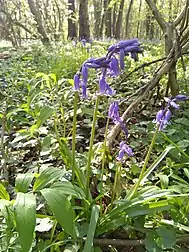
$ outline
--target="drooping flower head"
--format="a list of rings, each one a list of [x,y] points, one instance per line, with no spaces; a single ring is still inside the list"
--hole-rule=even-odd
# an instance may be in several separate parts
[[[100,69],[101,71],[99,82],[99,86],[100,94],[108,95],[112,95],[116,92],[108,85],[107,80],[107,76],[114,77],[118,76],[124,68],[124,57],[128,55],[129,55],[130,52],[132,58],[137,59],[137,54],[141,52],[142,52],[138,39],[133,39],[129,40],[124,40],[117,43],[109,47],[107,55],[104,57],[94,58],[90,58],[83,63],[80,69],[79,73],[77,73],[74,77],[74,90],[82,92],[82,96],[83,98],[87,97],[87,89],[88,73],[88,69],[94,69],[98,72],[98,76],[99,74]],[[81,42],[83,46],[85,46],[87,41],[84,39],[82,39]],[[118,62],[117,55],[119,55],[119,60]]]
[[[124,142],[126,141],[122,141],[120,144],[120,148],[119,153],[117,159],[119,161],[123,162],[123,159],[125,155],[129,156],[130,157],[134,156],[134,155],[133,151],[131,147]]]
[[[110,104],[109,110],[108,112],[108,116],[114,123],[115,124],[120,123],[121,128],[124,132],[127,138],[128,136],[128,130],[125,123],[124,123],[122,119],[119,115],[119,108],[118,101],[114,101],[114,102]]]
[[[108,48],[108,54],[112,55],[119,54],[120,65],[120,69],[123,70],[124,68],[124,57],[129,55],[130,53],[131,58],[135,60],[136,62],[138,59],[138,53],[141,53],[142,51],[142,50],[138,41],[138,39],[129,39],[131,40],[126,40],[120,41],[116,44],[112,45]]]
[[[189,98],[187,96],[183,95],[177,95],[176,97],[172,98],[165,97],[164,99],[166,103],[166,107],[158,111],[156,115],[156,119],[152,122],[156,123],[156,124],[160,131],[165,129],[169,122],[173,114],[172,111],[172,109],[176,109],[177,110],[179,109],[179,105],[175,102],[178,101],[185,101]]]

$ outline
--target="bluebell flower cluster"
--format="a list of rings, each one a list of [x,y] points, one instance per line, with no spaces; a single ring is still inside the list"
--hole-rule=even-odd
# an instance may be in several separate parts
[[[107,95],[111,95],[115,94],[115,91],[111,88],[107,82],[107,77],[115,77],[119,75],[124,68],[124,57],[129,55],[130,53],[131,58],[135,59],[136,61],[137,57],[137,54],[142,52],[142,50],[138,41],[138,39],[133,39],[129,40],[121,41],[116,44],[109,47],[107,55],[104,57],[94,58],[90,58],[86,61],[83,64],[78,73],[75,74],[74,79],[74,90],[83,92],[82,93],[82,98],[87,98],[87,87],[88,73],[88,69],[91,68],[97,70],[101,70],[101,74],[99,80],[99,90],[100,94]],[[85,45],[85,41],[82,40],[83,45]],[[119,55],[119,60],[117,59],[117,55]]]
[[[189,99],[188,98],[186,95],[183,95],[181,94],[171,98],[165,97],[164,99],[166,103],[166,106],[157,112],[156,117],[156,119],[152,122],[156,123],[157,126],[159,131],[161,131],[165,129],[167,125],[168,125],[173,113],[172,114],[172,109],[176,109],[177,110],[179,109],[179,105],[175,102],[181,101],[185,101]]]
[[[137,39],[127,40],[121,41],[115,44],[110,46],[108,49],[107,55],[104,57],[94,58],[90,58],[83,63],[80,69],[74,76],[74,90],[82,93],[82,98],[87,98],[87,89],[88,73],[88,69],[95,69],[96,71],[100,71],[99,84],[99,93],[102,95],[114,95],[115,91],[111,88],[107,82],[107,77],[117,77],[124,69],[124,60],[125,56],[129,56],[136,61],[138,57],[138,53],[143,52]],[[121,118],[119,114],[119,110],[118,101],[114,101],[110,106],[108,114],[108,117],[113,120],[115,124],[119,123],[126,136],[126,140],[128,136],[128,131],[126,125]],[[117,158],[118,161],[123,161],[126,153],[131,158],[134,154],[130,146],[126,144],[123,140],[120,144],[120,149],[119,154]],[[85,46],[87,41],[81,40],[82,45]]]

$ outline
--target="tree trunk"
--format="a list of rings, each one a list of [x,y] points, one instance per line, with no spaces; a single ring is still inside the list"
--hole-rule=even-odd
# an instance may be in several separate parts
[[[120,39],[121,35],[122,20],[123,12],[124,4],[124,0],[121,0],[121,3],[120,4],[118,16],[116,24],[116,34],[115,34],[117,39]]]
[[[108,6],[110,2],[110,0],[108,0],[107,3],[106,15],[105,22],[105,36],[109,38],[112,36],[112,21],[111,23],[112,17],[112,9]]]
[[[132,8],[133,2],[135,0],[130,0],[129,6],[126,16],[126,28],[125,35],[127,39],[129,35],[129,21],[130,13]]]
[[[184,9],[183,9],[175,20],[170,22],[166,22],[161,14],[157,8],[156,3],[155,1],[151,0],[146,0],[147,3],[149,7],[152,11],[154,17],[159,24],[164,34],[165,38],[165,54],[168,55],[173,48],[173,42],[179,43],[181,41],[176,41],[175,34],[175,29],[180,23],[182,26],[182,20],[185,20],[188,7],[189,7],[189,0],[187,0]],[[167,86],[166,95],[168,95],[169,87],[171,91],[171,95],[174,96],[178,94],[179,92],[179,86],[177,80],[176,72],[176,68],[177,58],[175,57],[168,74],[168,81]],[[176,48],[174,51],[175,55],[178,53]]]
[[[36,6],[33,0],[28,0],[28,4],[31,12],[32,13],[37,24],[37,30],[38,32],[41,36],[41,40],[44,45],[50,45],[50,42],[45,30],[45,29],[42,23],[42,20],[40,11],[37,5]]]
[[[116,13],[117,9],[117,5],[115,1],[113,8],[113,18],[112,23],[113,21],[112,27],[113,25],[112,29],[113,33],[113,37],[116,37],[116,15],[117,17]]]
[[[139,37],[140,23],[141,7],[142,7],[142,0],[140,0],[139,8],[138,12],[138,16],[137,29],[137,33],[136,37],[138,38]]]
[[[88,0],[80,0],[79,9],[79,35],[80,39],[86,39],[86,40],[90,38],[90,32],[89,23],[88,6]]]
[[[75,18],[75,0],[68,0],[68,9],[69,13],[68,22],[68,38],[69,38],[73,39],[77,37],[76,29],[76,25],[74,20]]]
[[[97,40],[100,36],[100,25],[101,21],[102,7],[102,0],[93,0],[94,10],[94,35],[96,39],[97,37]]]

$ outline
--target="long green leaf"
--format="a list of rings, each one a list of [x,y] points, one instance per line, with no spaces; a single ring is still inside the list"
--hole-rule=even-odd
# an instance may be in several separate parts
[[[40,111],[39,118],[38,116],[36,124],[38,128],[39,127],[44,123],[45,123],[48,118],[49,118],[52,113],[54,109],[53,108],[48,106],[44,106]]]
[[[94,205],[92,209],[91,218],[90,217],[90,222],[87,234],[87,240],[86,240],[83,252],[91,252],[93,247],[93,241],[96,228],[97,222],[99,217],[99,213],[100,207],[96,205]]]
[[[27,192],[32,181],[34,177],[34,174],[32,173],[28,173],[24,174],[18,174],[16,178],[15,187],[17,192],[21,192],[25,193]]]
[[[135,217],[137,216],[150,214],[155,212],[160,211],[168,210],[170,207],[170,206],[167,200],[163,200],[156,202],[152,202],[148,204],[136,206],[132,207],[126,211],[126,214],[130,217]]]
[[[19,241],[23,252],[27,252],[31,250],[30,249],[32,245],[33,237],[36,221],[36,200],[34,195],[32,194],[26,194],[19,192],[16,199],[15,204],[15,214],[16,228],[18,232],[19,236]]]
[[[0,197],[1,199],[10,200],[10,197],[5,187],[0,183]]]
[[[42,189],[65,174],[65,171],[63,170],[57,169],[59,168],[48,167],[50,168],[45,169],[36,180],[33,187],[33,191],[37,191]]]
[[[41,190],[41,192],[48,204],[56,219],[60,224],[65,231],[67,233],[73,237],[74,238],[76,238],[76,234],[75,230],[74,219],[75,214],[70,202],[64,194],[57,190],[56,189],[48,188],[49,189],[45,189]]]
[[[168,152],[175,147],[171,146],[168,146],[161,154],[153,163],[146,171],[144,174],[144,177],[142,179],[140,184],[143,184],[144,182],[151,173],[160,163],[168,153]]]
[[[56,191],[60,191],[64,194],[74,196],[78,198],[78,199],[82,199],[85,198],[85,194],[83,190],[80,188],[72,184],[71,182],[67,181],[63,181],[61,182],[57,182],[52,184],[51,188],[58,190]]]

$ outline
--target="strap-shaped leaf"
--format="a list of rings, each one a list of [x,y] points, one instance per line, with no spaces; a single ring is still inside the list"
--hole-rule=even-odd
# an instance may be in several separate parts
[[[17,192],[21,192],[26,193],[28,190],[31,183],[33,179],[34,175],[33,173],[28,173],[24,174],[18,174],[16,178],[15,187]]]
[[[59,168],[48,167],[50,168],[45,169],[36,180],[33,187],[33,191],[37,191],[42,189],[65,174],[65,171],[63,170],[57,169]]]
[[[0,183],[0,198],[3,199],[10,200],[10,197],[5,187]]]
[[[32,194],[26,194],[19,192],[16,199],[15,204],[15,214],[16,228],[18,232],[19,236],[19,241],[23,252],[27,252],[31,250],[30,249],[32,245],[34,230],[36,222],[36,200],[34,195]]]
[[[92,209],[91,218],[90,217],[90,222],[87,235],[87,239],[85,244],[83,252],[91,252],[93,247],[93,241],[96,228],[97,222],[99,217],[99,213],[100,207],[96,205],[94,205]]]
[[[59,182],[53,183],[54,184],[50,187],[57,190],[57,191],[61,191],[64,194],[74,196],[79,199],[81,199],[85,198],[85,194],[83,190],[77,186],[73,185],[71,182],[67,181],[61,181],[63,182]]]
[[[74,238],[76,238],[76,234],[75,230],[74,219],[75,214],[70,202],[64,194],[56,189],[48,188],[49,189],[45,189],[41,190],[41,192],[48,204],[56,219],[65,231],[66,233],[70,235]]]

